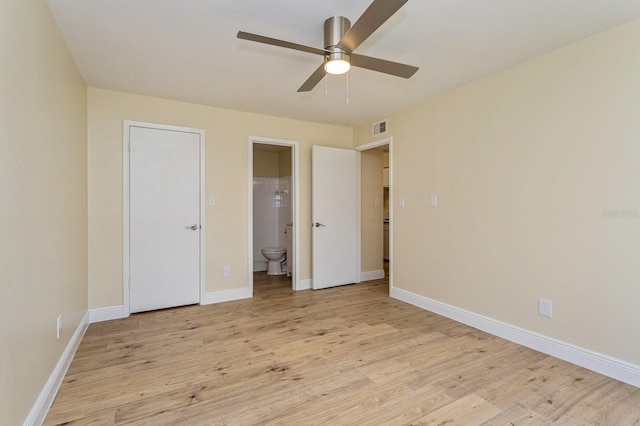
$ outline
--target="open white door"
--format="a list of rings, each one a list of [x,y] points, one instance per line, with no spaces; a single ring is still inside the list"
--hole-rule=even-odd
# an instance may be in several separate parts
[[[358,195],[359,173],[358,152],[353,150],[313,146],[312,151],[312,262],[313,266],[312,277],[312,289],[318,289],[358,282],[359,265],[358,248]]]

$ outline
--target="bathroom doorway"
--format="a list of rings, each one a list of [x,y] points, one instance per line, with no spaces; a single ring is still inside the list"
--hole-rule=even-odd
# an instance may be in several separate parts
[[[292,290],[298,289],[299,251],[298,237],[299,233],[298,158],[298,143],[294,141],[279,140],[267,138],[249,137],[249,195],[248,199],[249,209],[248,237],[249,241],[249,286],[253,295],[254,273],[272,276],[278,275],[280,279],[289,278]]]
[[[393,216],[392,155],[392,138],[390,137],[355,148],[361,152],[361,198],[360,202],[361,226],[361,281],[373,280],[388,277],[390,290],[393,285],[393,230],[392,226]]]

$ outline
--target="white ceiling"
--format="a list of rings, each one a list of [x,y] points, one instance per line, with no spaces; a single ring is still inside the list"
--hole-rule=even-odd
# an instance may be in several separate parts
[[[349,103],[346,102],[347,76],[329,76],[326,96],[324,80],[310,93],[297,93],[297,89],[320,64],[323,58],[314,55],[237,39],[235,34],[240,30],[321,48],[323,43],[323,21],[333,15],[345,15],[353,24],[372,0],[184,0],[47,0],[83,77],[88,86],[316,122],[353,126],[381,118],[435,95],[631,20],[640,17],[640,0],[411,0],[357,49],[357,53],[417,66],[421,69],[409,80],[356,68],[348,74]]]

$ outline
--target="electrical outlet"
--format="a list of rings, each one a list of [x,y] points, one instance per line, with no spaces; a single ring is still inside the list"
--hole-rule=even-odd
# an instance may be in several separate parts
[[[224,266],[223,271],[223,276],[226,277],[230,277],[231,273],[230,268],[230,266]]]
[[[57,318],[56,329],[56,333],[57,339],[60,339],[62,330],[62,315],[60,314]]]
[[[539,307],[538,305],[539,310],[538,311],[539,315],[551,318],[552,316],[552,301],[541,298],[539,298]]]

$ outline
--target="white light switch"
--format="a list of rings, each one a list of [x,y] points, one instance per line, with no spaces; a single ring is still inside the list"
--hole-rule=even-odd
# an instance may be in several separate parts
[[[381,199],[377,198],[375,200],[375,207],[380,207],[380,200]]]
[[[438,202],[437,195],[431,195],[430,200],[431,207],[436,207],[438,206]]]
[[[216,205],[216,201],[214,196],[210,196],[208,201],[208,205],[211,207],[217,206]]]
[[[399,203],[398,204],[400,208],[404,208],[405,206],[405,199],[404,197],[400,197],[399,199]]]

